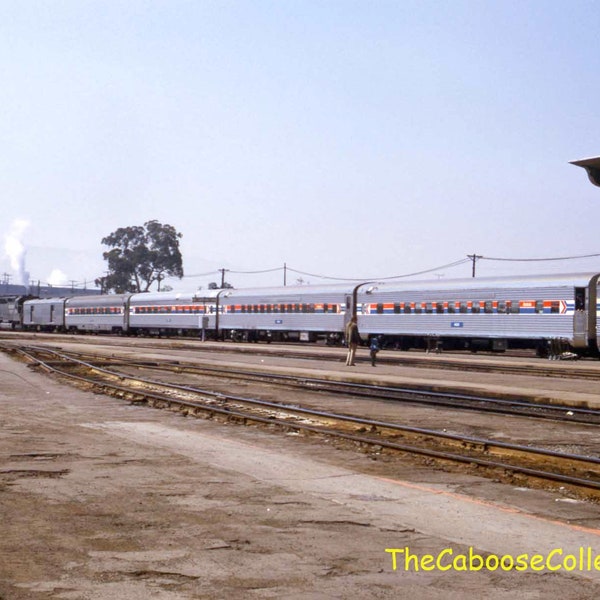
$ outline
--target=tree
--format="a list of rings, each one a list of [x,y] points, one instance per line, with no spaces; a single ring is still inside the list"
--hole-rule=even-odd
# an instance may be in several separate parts
[[[209,290],[224,289],[233,289],[234,287],[233,285],[225,281],[220,285],[215,282],[211,282],[207,285]]]
[[[102,244],[113,249],[103,253],[104,260],[108,261],[107,276],[96,280],[96,284],[101,286],[103,291],[128,292],[148,292],[153,282],[158,282],[158,288],[160,292],[160,283],[167,277],[183,277],[182,257],[179,248],[179,239],[183,236],[170,225],[164,225],[155,220],[146,222],[143,226],[132,226],[119,229],[102,239]]]

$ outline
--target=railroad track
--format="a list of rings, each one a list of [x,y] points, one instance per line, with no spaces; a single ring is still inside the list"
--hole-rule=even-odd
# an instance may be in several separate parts
[[[283,374],[276,374],[248,369],[221,368],[196,362],[190,363],[178,361],[147,361],[113,356],[109,357],[91,353],[69,351],[67,355],[95,366],[106,367],[116,367],[121,366],[170,372],[262,383],[309,390],[315,392],[398,402],[506,415],[518,416],[567,422],[591,424],[600,424],[600,411],[595,409],[527,401],[519,397],[469,395],[438,389],[434,386],[426,387],[421,386],[409,387],[387,386]]]
[[[530,482],[568,489],[580,496],[600,498],[600,458],[558,452],[545,449],[459,435],[397,423],[386,422],[289,405],[142,378],[97,366],[50,349],[29,347],[9,350],[21,355],[33,365],[91,388],[137,403],[179,411],[184,414],[244,423],[253,423],[312,435],[333,437],[341,441],[379,452],[393,452],[420,456],[438,463],[467,465],[481,474],[523,483]]]
[[[507,361],[492,362],[480,359],[479,355],[469,354],[472,360],[456,360],[461,354],[450,355],[409,353],[396,350],[383,350],[378,357],[378,363],[404,367],[462,371],[566,379],[577,379],[585,381],[600,381],[600,368],[590,367],[591,361],[581,363],[570,361],[549,361],[541,359],[523,364],[508,363]],[[196,340],[176,340],[172,338],[167,342],[173,350],[207,349],[212,353],[234,353],[266,356],[281,355],[281,349],[285,349],[285,355],[291,358],[337,362],[344,359],[342,347],[339,352],[325,351],[317,346],[311,348],[290,344],[279,346],[272,344],[203,343]],[[46,334],[54,339],[67,339],[71,342],[84,341],[84,337],[62,334]],[[12,334],[5,339],[39,339],[40,334],[23,333]],[[163,341],[145,339],[145,348],[165,348]],[[368,361],[368,357],[362,356],[360,347],[357,361]],[[95,336],[95,343],[102,337]],[[363,354],[368,351],[363,347]],[[132,348],[128,343],[125,347]],[[523,358],[520,354],[517,358]]]

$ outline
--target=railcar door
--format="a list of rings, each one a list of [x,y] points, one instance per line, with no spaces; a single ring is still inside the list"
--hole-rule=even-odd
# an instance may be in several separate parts
[[[573,346],[576,348],[584,348],[588,346],[588,310],[586,294],[586,288],[582,287],[577,287],[575,290],[575,305],[573,327]]]

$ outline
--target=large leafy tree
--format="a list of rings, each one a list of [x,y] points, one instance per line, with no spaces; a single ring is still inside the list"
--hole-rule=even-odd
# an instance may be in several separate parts
[[[108,261],[108,271],[106,276],[95,281],[106,291],[125,292],[147,292],[153,283],[157,281],[159,291],[161,281],[168,277],[183,277],[182,257],[179,247],[179,239],[183,236],[170,225],[164,225],[155,220],[146,222],[143,226],[132,226],[119,229],[102,239],[102,244],[112,249],[103,253],[104,260]]]

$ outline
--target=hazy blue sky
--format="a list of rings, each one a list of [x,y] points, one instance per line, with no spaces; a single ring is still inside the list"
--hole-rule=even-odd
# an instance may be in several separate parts
[[[17,229],[31,279],[46,281],[55,268],[68,280],[92,280],[105,270],[100,239],[117,228],[157,219],[181,231],[186,276],[226,268],[243,272],[280,267],[284,264],[306,272],[352,278],[383,277],[423,270],[459,260],[474,252],[489,257],[552,257],[599,253],[600,192],[570,160],[600,155],[600,19],[598,2],[566,1],[265,1],[15,1],[0,0],[0,234],[4,239]],[[556,263],[478,262],[478,275],[600,269],[600,258]],[[237,286],[281,283],[281,272],[259,277],[231,273],[227,278]],[[217,278],[217,274],[200,278],[188,277],[175,287],[195,288]],[[448,277],[470,276],[470,264],[435,272]],[[8,257],[1,252],[0,272],[14,273]]]

